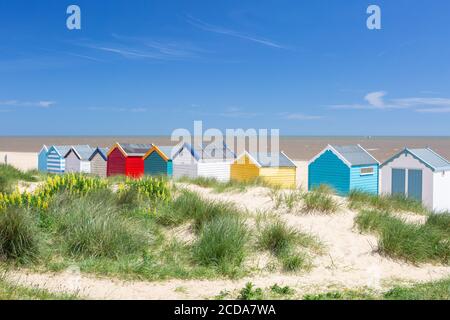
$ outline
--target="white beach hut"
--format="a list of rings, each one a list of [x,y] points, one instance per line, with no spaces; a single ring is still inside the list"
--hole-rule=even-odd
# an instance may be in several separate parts
[[[65,160],[65,172],[72,172],[91,173],[91,164],[89,159],[95,149],[92,148],[88,145],[82,145],[78,146],[72,146],[69,150],[64,156]]]
[[[204,149],[200,147],[196,148],[185,142],[173,155],[173,178],[188,177],[192,178],[201,177],[215,178],[219,181],[225,182],[230,180],[230,167],[235,158],[235,154],[226,145],[217,147],[210,146]]]
[[[437,211],[450,211],[450,162],[429,148],[412,149],[406,148],[405,149],[386,161],[381,166],[381,192],[387,194],[396,194],[419,200],[429,209]]]

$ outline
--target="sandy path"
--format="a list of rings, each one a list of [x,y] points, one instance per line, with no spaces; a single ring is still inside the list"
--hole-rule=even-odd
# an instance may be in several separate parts
[[[15,271],[7,273],[7,278],[21,284],[41,287],[54,291],[77,292],[81,295],[96,299],[199,299],[210,298],[219,294],[222,290],[233,291],[242,288],[249,280],[259,287],[268,287],[276,283],[290,286],[296,289],[297,294],[319,292],[336,288],[353,288],[370,287],[374,289],[385,289],[394,281],[430,281],[450,276],[450,267],[427,265],[416,266],[392,260],[382,256],[375,252],[377,242],[375,237],[360,234],[353,229],[355,213],[345,209],[340,213],[332,215],[303,215],[283,213],[279,216],[289,224],[301,230],[316,235],[327,247],[325,255],[314,257],[314,267],[309,273],[297,274],[284,274],[277,272],[264,272],[239,280],[174,280],[153,282],[135,281],[124,281],[81,275],[77,273],[40,274]],[[267,190],[263,188],[253,188],[244,193],[231,193],[215,194],[210,190],[195,186],[189,186],[189,189],[197,191],[207,198],[235,202],[243,208],[251,211],[260,210],[270,210],[272,206]]]

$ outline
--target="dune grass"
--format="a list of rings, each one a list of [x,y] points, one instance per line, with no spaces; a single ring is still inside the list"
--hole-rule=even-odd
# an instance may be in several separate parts
[[[243,213],[238,210],[235,205],[231,203],[202,199],[197,193],[186,190],[181,190],[179,195],[175,197],[172,201],[162,205],[157,209],[156,220],[160,223],[167,226],[176,226],[188,221],[193,221],[194,230],[198,232],[204,223],[211,221],[214,217],[226,215],[243,215]]]
[[[246,246],[249,241],[249,233],[244,222],[245,213],[241,212],[232,203],[204,200],[197,193],[181,190],[174,196],[166,192],[165,182],[133,182],[136,188],[122,186],[116,193],[107,188],[104,183],[89,183],[85,193],[66,190],[65,184],[55,184],[51,181],[45,181],[53,187],[47,206],[35,206],[34,202],[26,202],[23,209],[13,204],[4,207],[0,216],[0,258],[7,264],[13,266],[19,263],[26,267],[39,270],[61,271],[73,265],[78,266],[82,272],[114,276],[123,278],[156,280],[174,278],[210,278],[222,276],[230,276],[234,277],[245,274],[248,270],[241,265],[246,256]],[[184,223],[190,224],[194,233],[192,241],[186,242],[179,238],[173,237],[171,228]],[[69,179],[77,185],[78,176]]]
[[[41,235],[35,213],[28,209],[22,208],[16,208],[12,207],[5,211],[0,213],[0,259],[12,260],[21,264],[36,259],[39,255],[41,240]]]
[[[243,219],[238,216],[225,215],[216,217],[203,225],[200,231],[198,239],[193,247],[194,256],[197,262],[203,265],[217,267],[222,274],[233,275],[237,274],[244,260],[246,253],[246,247],[249,236],[248,230]]]
[[[56,293],[52,293],[46,290],[35,288],[31,288],[11,283],[5,280],[0,277],[0,300],[77,300],[82,299],[76,295],[72,294]]]
[[[341,206],[339,204],[327,188],[318,188],[304,194],[303,199],[303,210],[308,213],[315,212],[319,212],[329,214],[337,212]]]
[[[350,193],[348,198],[349,202],[349,207],[353,209],[358,209],[371,208],[384,211],[404,211],[416,213],[421,214],[427,214],[428,210],[418,201],[413,199],[407,198],[397,195],[379,195],[367,193],[356,190],[352,190]]]
[[[300,252],[299,248],[308,249],[318,252],[322,249],[322,245],[313,237],[307,234],[300,232],[292,227],[288,227],[285,223],[279,220],[275,220],[273,223],[263,226],[258,234],[257,243],[257,248],[261,250],[266,250],[271,252],[281,263],[285,271],[296,271],[302,269],[307,269],[310,265],[308,256],[304,252]]]
[[[448,216],[443,216],[431,215],[425,224],[418,224],[408,223],[396,217],[391,216],[389,213],[375,210],[363,210],[358,215],[355,221],[361,231],[375,233],[378,237],[378,247],[380,252],[389,256],[405,260],[414,263],[422,263],[429,262],[446,264],[450,264],[450,234],[448,231]]]
[[[61,201],[55,200],[49,209],[48,218],[52,220],[51,232],[61,235],[60,242],[69,256],[97,257],[105,257],[116,258],[122,255],[136,253],[144,251],[147,245],[146,233],[144,229],[139,226],[137,222],[132,219],[123,216],[116,206],[105,197],[105,191],[98,194],[94,193],[84,198],[73,199],[65,197],[65,201],[63,206]]]

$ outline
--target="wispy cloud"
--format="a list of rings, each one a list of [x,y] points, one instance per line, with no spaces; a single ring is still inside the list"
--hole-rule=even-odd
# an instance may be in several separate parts
[[[0,101],[0,106],[19,107],[33,107],[48,108],[55,104],[55,102],[54,101],[44,100],[32,102],[28,101],[10,100],[2,100],[4,101]]]
[[[364,96],[366,103],[331,105],[330,108],[335,109],[371,110],[381,110],[404,109],[411,109],[417,112],[429,112],[431,113],[446,112],[445,110],[450,107],[450,99],[446,98],[432,97],[413,97],[389,99],[384,99],[388,92],[382,91],[374,91],[376,92],[371,92]]]
[[[140,59],[163,60],[184,60],[198,57],[198,55],[202,50],[188,43],[173,41],[155,41],[157,40],[141,37],[131,37],[114,34],[112,34],[110,41],[98,43],[93,41],[82,41],[76,45],[89,49],[102,52],[106,54],[111,54],[120,56],[127,59]]]
[[[283,119],[292,120],[300,120],[304,121],[309,120],[318,120],[323,118],[323,116],[315,115],[311,115],[300,113],[280,113],[280,115]]]
[[[288,48],[272,40],[265,38],[254,36],[229,29],[223,27],[210,24],[205,22],[201,20],[188,15],[186,21],[190,24],[202,30],[224,35],[225,35],[242,39],[257,43],[266,46],[281,49],[286,49]]]

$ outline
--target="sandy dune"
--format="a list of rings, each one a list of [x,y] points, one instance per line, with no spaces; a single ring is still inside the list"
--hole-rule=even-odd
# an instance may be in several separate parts
[[[123,281],[82,275],[71,272],[55,274],[39,274],[14,271],[8,274],[9,279],[18,283],[42,287],[54,291],[76,291],[81,295],[96,299],[201,299],[214,297],[224,290],[232,292],[241,288],[249,281],[260,287],[268,287],[276,283],[293,287],[298,294],[319,292],[337,288],[354,288],[369,287],[376,290],[385,289],[391,285],[393,281],[418,282],[434,280],[450,276],[450,267],[428,264],[416,266],[387,258],[376,253],[377,241],[375,237],[361,234],[354,229],[354,221],[355,213],[343,208],[340,213],[332,215],[312,215],[293,214],[280,210],[276,213],[291,226],[317,236],[326,246],[326,253],[315,257],[313,262],[314,266],[310,272],[297,274],[263,271],[256,275],[235,281],[226,279],[216,280],[175,280],[151,282],[137,281]],[[217,194],[207,189],[189,185],[189,189],[199,192],[205,197],[212,199],[232,201],[242,208],[254,212],[258,210],[275,212],[266,188],[253,188],[244,193],[229,193]]]

